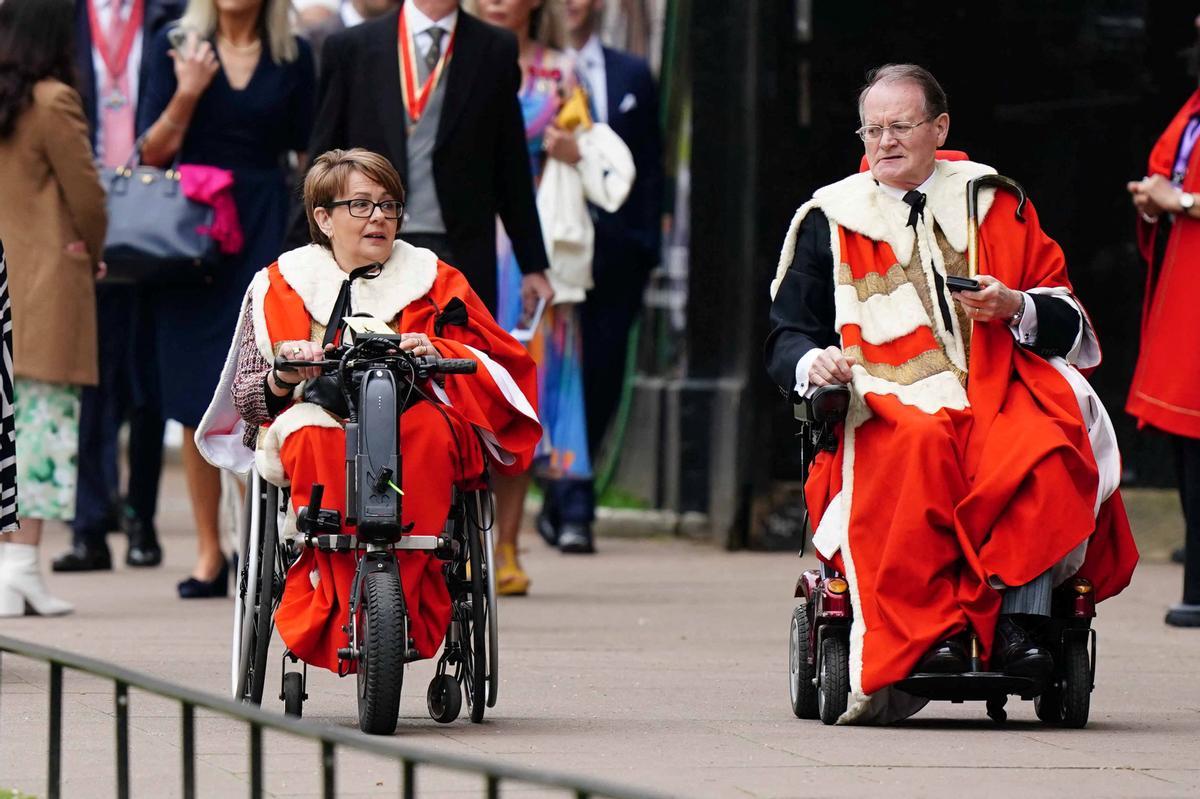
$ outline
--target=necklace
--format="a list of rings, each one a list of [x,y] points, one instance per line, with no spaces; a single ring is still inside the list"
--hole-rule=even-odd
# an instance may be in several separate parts
[[[218,35],[218,41],[225,46],[236,51],[247,52],[258,51],[261,47],[261,39],[257,39],[252,43],[248,45],[239,45],[234,43],[222,35]]]

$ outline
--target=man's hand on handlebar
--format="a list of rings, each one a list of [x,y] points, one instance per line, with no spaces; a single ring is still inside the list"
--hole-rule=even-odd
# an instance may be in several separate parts
[[[830,346],[824,350],[815,358],[808,375],[810,384],[819,387],[830,385],[848,384],[852,379],[851,366],[858,364],[854,358],[845,356],[841,349],[835,346]]]

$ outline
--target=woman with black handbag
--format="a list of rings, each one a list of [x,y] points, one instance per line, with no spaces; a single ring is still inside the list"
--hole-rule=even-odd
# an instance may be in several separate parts
[[[198,559],[190,578],[178,585],[183,599],[227,595],[228,564],[220,548],[219,525],[220,475],[198,453],[192,437],[218,381],[228,344],[234,335],[241,299],[254,273],[278,258],[287,220],[288,192],[287,157],[305,148],[312,120],[315,77],[309,45],[291,34],[288,24],[289,0],[190,0],[178,26],[164,31],[150,44],[152,64],[139,111],[139,129],[145,132],[142,162],[164,168],[174,163],[199,164],[231,170],[234,175],[234,199],[245,242],[240,254],[225,257],[209,285],[165,287],[152,291],[164,417],[179,421],[184,427],[183,462],[198,535]]]
[[[0,182],[5,195],[0,207],[0,236],[6,251],[13,320],[12,383],[16,433],[15,481],[9,483],[11,450],[0,450],[5,516],[0,539],[0,616],[21,615],[27,606],[43,616],[71,612],[71,605],[50,595],[41,579],[39,549],[43,519],[70,521],[75,513],[80,387],[97,383],[97,366],[94,285],[106,227],[104,195],[95,169],[81,99],[72,86],[74,9],[71,0],[6,0],[0,4]],[[21,485],[21,529],[11,529],[8,510],[10,489],[15,505],[15,484]]]

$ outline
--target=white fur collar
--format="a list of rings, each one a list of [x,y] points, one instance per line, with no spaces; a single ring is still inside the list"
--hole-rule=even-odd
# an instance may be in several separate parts
[[[898,259],[907,259],[914,248],[914,231],[906,225],[910,206],[879,189],[870,172],[861,172],[817,190],[813,196],[814,203],[821,208],[832,222],[874,240],[888,242]],[[967,244],[966,185],[972,178],[997,172],[992,167],[969,161],[939,161],[935,163],[934,179],[925,206],[925,224],[931,226],[935,219],[950,245],[960,252],[965,252]],[[986,188],[979,194],[980,225],[984,220],[994,197],[994,189]]]
[[[437,275],[437,256],[431,251],[398,240],[393,243],[393,253],[384,264],[381,274],[374,279],[358,279],[352,285],[352,309],[354,313],[367,313],[389,323],[410,303],[426,294],[432,287]],[[309,314],[320,324],[326,324],[346,275],[338,266],[329,250],[319,245],[311,244],[282,254],[278,260],[280,273],[289,286],[300,295]]]

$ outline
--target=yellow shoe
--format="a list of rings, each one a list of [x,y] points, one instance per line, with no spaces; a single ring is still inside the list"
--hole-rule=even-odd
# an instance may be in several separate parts
[[[496,574],[497,594],[504,596],[522,596],[527,594],[531,581],[529,577],[519,564],[517,560],[515,549],[512,545],[500,545],[498,549],[498,561]]]

